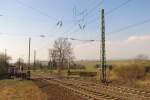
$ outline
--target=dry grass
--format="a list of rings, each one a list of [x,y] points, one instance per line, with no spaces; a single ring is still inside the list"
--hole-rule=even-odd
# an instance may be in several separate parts
[[[1,80],[0,83],[0,100],[47,100],[47,95],[41,92],[41,91],[32,81],[28,81],[12,80]]]
[[[117,77],[118,78],[120,79],[118,80],[123,80],[127,82],[131,82],[137,80],[142,79],[145,75],[144,67],[142,66],[136,65],[138,64],[132,64],[130,65],[122,65],[118,67],[115,67],[113,70]]]
[[[149,75],[145,75],[146,73],[144,71],[144,67],[146,66],[150,66],[150,61],[147,60],[147,61],[128,60],[118,60],[114,61],[109,61],[106,63],[113,66],[113,70],[111,71],[107,74],[109,79],[113,81],[115,81],[116,86],[118,84],[116,83],[129,86],[139,88],[146,89],[146,88],[150,89],[150,73]],[[76,63],[82,64],[86,67],[86,71],[94,71],[98,72],[100,71],[96,68],[94,66],[100,62],[98,61],[79,61]],[[100,74],[101,73],[98,73],[98,77]],[[99,79],[99,77],[96,78]]]

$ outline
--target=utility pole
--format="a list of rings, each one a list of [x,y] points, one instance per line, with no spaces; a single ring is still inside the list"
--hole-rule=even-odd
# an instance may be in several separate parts
[[[5,58],[4,57],[5,61],[6,63],[7,61],[7,49],[5,47],[5,56],[4,54]]]
[[[101,51],[101,55],[100,58],[101,56],[101,60],[102,74],[102,78],[101,76],[102,80],[101,78],[102,83],[106,83],[106,55],[105,42],[105,20],[104,9],[102,9],[101,14],[101,49],[100,47]]]
[[[34,50],[34,70],[36,66],[36,50]]]
[[[30,50],[31,46],[30,48],[31,44],[31,38],[29,36],[29,48],[28,61],[28,70],[30,70]]]
[[[70,72],[70,55],[68,58],[68,76]]]
[[[30,50],[31,42],[31,38],[29,36],[29,48],[28,61],[28,68],[27,75],[27,79],[30,79],[31,76],[30,71]]]
[[[22,69],[20,68],[21,64],[21,59],[20,56],[18,60],[20,61],[18,61],[19,65],[19,69]]]

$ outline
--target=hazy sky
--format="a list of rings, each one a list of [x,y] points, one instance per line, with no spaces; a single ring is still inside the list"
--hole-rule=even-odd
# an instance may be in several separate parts
[[[136,24],[142,22],[146,20],[150,20],[150,0],[106,0],[101,4],[100,4],[102,0],[0,0],[0,52],[4,52],[5,48],[7,49],[8,55],[12,56],[14,61],[19,57],[21,57],[27,60],[28,54],[28,37],[32,37],[31,52],[31,59],[33,59],[33,49],[37,50],[37,59],[44,60],[48,60],[48,49],[52,47],[54,40],[60,37],[71,37],[81,39],[93,39],[100,40],[100,12],[103,7],[106,13],[106,17],[105,19],[106,23],[106,27],[107,53],[107,58],[112,59],[133,58],[139,54],[144,54],[150,56],[150,22],[141,25],[136,26]],[[100,42],[86,43],[74,41],[71,41],[73,45],[74,50],[74,54],[77,59],[99,59],[99,48]],[[129,28],[127,27],[127,30],[119,31],[118,30],[131,25],[135,26],[137,27]],[[83,25],[85,24],[84,30],[81,30],[77,24]],[[62,28],[56,25],[59,21],[62,22]],[[40,37],[42,34],[48,36],[44,38]],[[75,21],[81,19],[82,17],[82,21],[79,22]],[[126,5],[119,6],[124,3]],[[129,1],[127,4],[124,2]],[[88,14],[85,17],[84,14]],[[74,15],[76,11],[76,16]]]

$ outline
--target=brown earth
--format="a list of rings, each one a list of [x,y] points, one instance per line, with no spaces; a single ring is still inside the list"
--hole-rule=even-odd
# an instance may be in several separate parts
[[[48,97],[48,100],[86,100],[82,98],[78,95],[76,94],[75,94],[72,92],[66,89],[65,89],[62,87],[56,84],[49,83],[45,81],[41,81],[42,80],[38,79],[32,81],[40,88],[42,92],[46,93]]]

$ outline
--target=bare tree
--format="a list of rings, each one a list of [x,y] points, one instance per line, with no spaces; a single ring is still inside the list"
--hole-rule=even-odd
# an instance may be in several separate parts
[[[57,58],[56,60],[57,56],[57,54],[56,50],[52,49],[49,49],[49,58],[50,58],[48,66],[52,69],[55,69],[57,67],[56,62]]]
[[[57,54],[56,50],[52,49],[50,49],[49,52],[50,60],[52,61],[56,61]]]
[[[65,67],[66,63],[67,65],[68,59],[73,59],[73,54],[71,44],[67,39],[63,38],[58,38],[60,39],[55,40],[53,47],[54,47],[51,53],[51,55],[52,59],[56,61],[57,63],[58,70],[59,69],[63,69],[61,68]]]
[[[18,58],[14,65],[18,67],[21,67],[23,70],[26,66],[27,67],[25,63],[24,62],[23,58]]]

